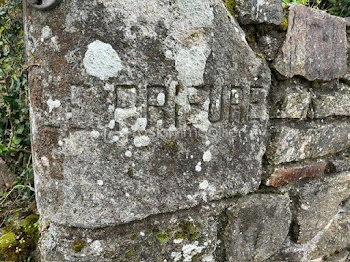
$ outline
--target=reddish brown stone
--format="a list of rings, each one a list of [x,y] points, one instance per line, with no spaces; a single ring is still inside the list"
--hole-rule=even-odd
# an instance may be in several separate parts
[[[316,80],[331,80],[341,77],[347,73],[347,51],[346,26],[344,19],[330,15],[323,11],[318,10],[300,5],[293,5],[290,9],[288,30],[285,42],[281,54],[275,62],[275,68],[283,75],[290,78],[296,75],[302,76],[311,81]]]
[[[324,175],[327,166],[327,162],[320,162],[314,164],[303,167],[295,167],[275,170],[271,177],[267,180],[266,185],[276,187],[286,185],[294,181],[298,180],[302,178],[311,177],[318,177]]]

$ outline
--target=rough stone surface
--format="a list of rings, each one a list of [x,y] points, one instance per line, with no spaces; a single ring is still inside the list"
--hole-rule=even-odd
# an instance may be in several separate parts
[[[343,84],[341,84],[339,90],[330,90],[324,91],[318,90],[315,94],[312,100],[314,118],[323,118],[333,116],[350,116],[350,86]]]
[[[294,79],[277,83],[272,86],[270,98],[270,118],[293,119],[305,119],[307,116],[311,101],[311,95],[304,83],[300,81]]]
[[[14,177],[9,171],[7,164],[0,158],[0,190],[3,190],[8,188],[12,186],[14,179]]]
[[[279,73],[290,78],[296,75],[302,76],[311,81],[318,79],[321,80],[329,80],[341,77],[347,72],[347,50],[346,25],[343,19],[338,17],[332,16],[323,11],[321,11],[301,5],[294,5],[289,8],[289,20],[287,36],[281,54],[275,61],[275,67]]]
[[[297,239],[298,243],[306,243],[314,238],[318,241],[319,235],[323,235],[322,231],[327,230],[331,222],[338,213],[339,207],[343,201],[350,197],[350,172],[344,172],[328,178],[325,178],[302,184],[294,188],[291,192],[291,198],[296,200],[295,215],[295,222],[297,225]]]
[[[279,0],[258,0],[260,1],[252,0],[236,0],[236,8],[238,11],[238,18],[241,23],[246,24],[267,23],[279,25],[283,22],[284,16],[282,6],[282,2]]]
[[[261,195],[257,194],[241,198],[227,210],[227,217],[228,223],[224,232],[224,238],[227,260],[229,262],[252,261],[263,261],[271,256],[279,250],[288,233],[291,218],[291,214],[289,208],[289,197],[281,195]]]
[[[324,258],[325,261],[328,262],[348,262],[350,257],[349,256],[350,252],[347,250],[343,250],[339,252],[337,252],[331,255]]]
[[[326,162],[321,162],[317,163],[311,164],[305,166],[301,166],[279,169],[278,167],[268,179],[266,182],[266,185],[269,186],[277,187],[281,186],[286,185],[294,181],[300,180],[300,179],[309,177],[319,177],[324,175],[326,170],[327,164]]]
[[[348,199],[344,204],[340,206],[337,214],[332,218],[324,229],[322,233],[317,240],[315,247],[308,252],[308,257],[311,259],[317,259],[325,256],[328,254],[333,254],[338,251],[342,251],[344,249],[349,247],[350,243],[350,203]],[[345,254],[342,255],[344,256],[337,259],[332,261],[349,261]]]
[[[268,149],[267,156],[270,161],[276,164],[302,160],[308,158],[315,158],[339,152],[350,147],[350,138],[349,134],[350,130],[350,125],[345,123],[339,124],[332,124],[309,127],[309,128],[302,127],[300,128],[296,128],[284,126],[276,130],[273,136],[273,140]]]
[[[27,7],[24,1],[26,47],[28,60],[28,72],[36,195],[41,219],[41,239],[39,245],[42,261],[201,262],[286,262],[346,261],[350,244],[349,200],[350,196],[350,114],[349,77],[345,76],[347,59],[345,33],[344,20],[301,6],[291,6],[288,33],[278,25],[283,21],[282,0],[226,1],[227,7],[239,12],[240,25],[226,8],[223,0],[152,0],[148,1],[96,0],[87,1],[65,0],[55,9],[43,12]]]
[[[171,214],[159,215],[151,217],[146,221],[138,221],[133,223],[115,227],[108,227],[100,229],[88,230],[72,228],[53,224],[45,230],[44,236],[41,240],[41,257],[47,261],[84,261],[88,262],[109,261],[127,262],[132,261],[142,261],[149,262],[162,261],[189,262],[194,261],[213,262],[218,261],[222,258],[220,252],[216,251],[220,249],[220,242],[218,238],[221,225],[220,218],[224,209],[230,203],[215,203],[217,204],[206,205],[190,210]],[[82,243],[82,250],[76,250],[73,246],[78,243]]]
[[[117,1],[113,0],[84,2],[71,0],[63,3],[51,13],[38,12],[28,8],[26,20],[28,40],[27,51],[31,58],[44,61],[41,68],[32,68],[28,78],[31,91],[32,130],[37,197],[41,218],[55,223],[86,228],[96,228],[124,223],[145,218],[153,214],[170,212],[195,206],[204,202],[251,192],[257,189],[261,180],[261,161],[265,151],[267,120],[266,98],[270,83],[270,71],[266,63],[255,55],[248,45],[243,32],[233,17],[229,14],[221,0],[188,0]],[[43,36],[43,25],[50,28],[52,37]]]

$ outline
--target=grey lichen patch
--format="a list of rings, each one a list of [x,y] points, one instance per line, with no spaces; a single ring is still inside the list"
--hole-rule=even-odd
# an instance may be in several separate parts
[[[88,45],[88,49],[85,55],[83,62],[85,68],[88,74],[97,77],[102,80],[107,80],[113,77],[117,77],[119,73],[122,69],[122,65],[121,60],[117,52],[113,48],[110,44],[104,43],[98,40],[97,40],[92,43]]]

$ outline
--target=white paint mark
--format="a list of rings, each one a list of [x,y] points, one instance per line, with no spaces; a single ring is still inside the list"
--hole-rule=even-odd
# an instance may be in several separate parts
[[[137,114],[137,110],[136,107],[131,107],[133,108],[117,108],[115,111],[115,118],[116,122],[120,124],[121,126],[125,126],[125,120],[134,116]]]
[[[182,256],[181,252],[173,252],[172,251],[171,256],[174,262],[180,261],[182,257]]]
[[[202,170],[202,166],[200,165],[203,163],[199,162],[198,162],[195,168],[196,171],[199,172]]]
[[[201,253],[204,248],[205,247],[202,247],[198,246],[198,241],[196,241],[192,244],[185,245],[182,247],[183,257],[183,262],[191,262],[194,255]]]
[[[51,38],[52,34],[52,31],[50,27],[48,26],[46,26],[42,28],[41,35],[41,42],[43,42],[48,39]]]
[[[48,167],[50,166],[49,159],[45,156],[41,157],[41,158],[43,166]]]
[[[149,145],[150,143],[150,138],[146,136],[136,136],[134,139],[134,145],[137,147],[144,147]]]
[[[94,130],[95,131],[91,131],[91,135],[94,139],[98,139],[100,137],[100,133],[98,131]]]
[[[67,115],[66,116],[67,120],[71,119],[73,116],[74,115],[70,112],[65,114]]]
[[[176,244],[179,244],[183,242],[183,239],[175,239],[172,241]]]
[[[163,93],[159,93],[157,96],[157,102],[159,106],[163,106],[165,103],[165,94]]]
[[[145,118],[138,118],[135,123],[131,128],[134,132],[140,131],[144,131],[146,129],[147,123],[147,119]]]
[[[132,152],[128,150],[128,151],[125,152],[125,156],[128,157],[132,157]]]
[[[115,128],[115,124],[116,124],[115,120],[111,120],[108,125],[109,129],[114,129]]]
[[[104,87],[104,90],[107,91],[114,91],[114,85],[112,84],[106,83]]]
[[[202,190],[206,190],[209,186],[209,182],[206,180],[205,180],[199,184],[199,188]]]
[[[47,104],[49,108],[49,110],[50,114],[53,110],[53,109],[58,108],[61,106],[61,102],[58,100],[53,100],[50,98],[47,102]]]
[[[165,57],[168,59],[173,59],[173,54],[171,50],[167,50],[165,53]]]
[[[97,40],[92,43],[88,45],[88,49],[85,55],[83,62],[85,68],[88,74],[97,77],[102,80],[107,80],[112,77],[116,77],[122,69],[122,65],[120,57],[110,44],[104,43],[98,40]]]
[[[185,86],[197,86],[203,84],[203,77],[207,59],[206,55],[204,53],[204,49],[198,46],[194,46],[189,49],[180,49],[177,53],[175,59],[175,67],[179,74],[179,78]]]
[[[211,161],[212,157],[212,155],[210,151],[211,150],[206,150],[208,151],[204,152],[203,156],[203,160],[204,162],[208,162]]]

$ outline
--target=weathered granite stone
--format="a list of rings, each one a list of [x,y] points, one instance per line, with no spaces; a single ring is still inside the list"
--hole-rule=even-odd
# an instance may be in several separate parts
[[[290,78],[296,75],[302,76],[311,81],[318,79],[321,80],[329,80],[341,77],[347,72],[347,51],[346,26],[344,19],[330,15],[323,11],[321,11],[301,5],[292,5],[289,9],[289,22],[287,36],[281,54],[275,61],[274,67],[283,75]]]
[[[293,80],[289,80],[277,83],[272,86],[270,97],[270,118],[295,119],[305,119],[307,116],[311,101],[311,95],[307,88],[306,84],[296,79],[291,79]]]
[[[279,25],[283,22],[284,16],[282,6],[282,0],[263,0],[259,1],[253,0],[236,0],[236,8],[238,12],[238,19],[240,23],[245,24],[268,23]]]
[[[45,234],[41,240],[41,254],[43,261],[75,261],[98,262],[102,261],[107,262],[111,261],[126,262],[140,261],[149,262],[161,262],[165,261],[184,262],[198,261],[207,262],[215,262],[221,260],[220,254],[216,252],[220,244],[218,237],[221,225],[220,218],[222,212],[227,204],[211,204],[211,205],[199,207],[185,211],[182,211],[171,214],[152,216],[145,220],[118,226],[91,230],[65,227],[64,225],[60,225],[52,224],[42,232]]]
[[[290,238],[291,237],[287,237],[287,238],[283,244],[282,248],[275,254],[273,256],[266,260],[263,261],[265,262],[298,262],[307,262],[305,248],[301,245],[299,245],[293,242]]]
[[[338,211],[326,226],[317,239],[316,243],[313,248],[308,251],[308,259],[318,259],[323,257],[329,254],[333,254],[342,250],[349,247],[350,243],[350,202],[348,199],[344,204],[340,206]],[[338,260],[333,261],[349,261],[345,254]]]
[[[295,187],[291,191],[291,198],[293,199],[296,206],[294,206],[293,214],[297,228],[296,237],[298,243],[306,243],[314,238],[319,239],[318,235],[322,235],[324,230],[328,230],[329,225],[333,218],[338,212],[339,207],[343,201],[350,197],[350,172],[344,172],[331,177],[321,178],[317,180],[313,180]]]
[[[270,71],[264,60],[258,58],[248,45],[243,32],[233,17],[229,14],[221,0],[179,0],[123,1],[119,0],[89,1],[67,0],[51,12],[39,12],[31,8],[25,9],[28,63],[42,66],[30,68],[29,77],[33,142],[33,154],[38,205],[42,220],[73,227],[96,228],[111,226],[145,218],[151,215],[190,208],[204,202],[251,192],[258,188],[261,180],[261,163],[265,148],[267,121],[266,98],[270,83]]]
[[[264,31],[261,33],[266,33],[259,36],[257,42],[259,49],[259,50],[264,56],[267,61],[273,61],[277,56],[280,49],[284,42],[285,36],[285,32],[282,32],[274,30],[266,30],[268,31]],[[259,26],[265,28],[267,27],[264,23],[263,25]]]
[[[318,90],[315,94],[312,100],[313,110],[313,118],[322,118],[332,116],[350,116],[350,87],[344,84],[340,84],[339,90],[331,90],[327,92],[322,92],[322,90]]]
[[[276,168],[270,177],[267,179],[266,184],[268,186],[279,187],[304,178],[316,177],[320,177],[324,175],[326,170],[327,164],[327,163],[323,161],[321,162],[315,163],[304,166],[300,166],[285,168]]]
[[[346,262],[350,261],[348,260],[350,252],[347,250],[342,250],[342,251],[334,253],[334,254],[324,257],[323,260],[327,262]]]
[[[10,173],[7,165],[4,160],[0,158],[0,190],[3,190],[7,189],[12,186],[14,179],[14,178],[13,174]]]
[[[350,125],[345,123],[319,125],[307,127],[291,127],[283,126],[276,129],[273,135],[273,139],[268,148],[267,152],[267,156],[270,162],[277,164],[302,160],[309,158],[315,158],[336,153],[349,148],[350,144],[350,138],[349,134],[350,130]]]
[[[336,172],[339,172],[350,171],[350,152],[346,152],[346,150],[344,153],[337,157],[331,160],[331,164],[332,164]]]
[[[241,198],[227,210],[227,215],[228,223],[225,229],[224,238],[227,261],[231,262],[250,261],[263,261],[271,256],[278,251],[287,236],[291,219],[291,214],[289,208],[289,204],[290,200],[288,196],[263,194],[258,194]]]

